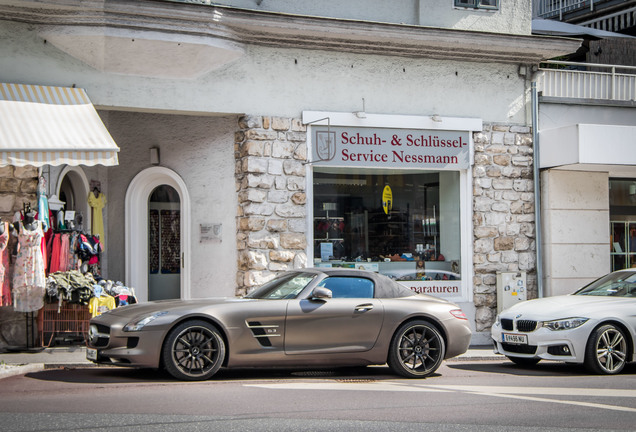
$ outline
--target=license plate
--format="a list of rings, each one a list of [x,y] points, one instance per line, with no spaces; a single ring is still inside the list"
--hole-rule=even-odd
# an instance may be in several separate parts
[[[97,360],[97,350],[92,348],[87,348],[86,353],[86,358],[89,360]]]
[[[519,334],[517,334],[503,333],[502,338],[503,343],[520,344],[526,345],[528,344],[527,335]]]

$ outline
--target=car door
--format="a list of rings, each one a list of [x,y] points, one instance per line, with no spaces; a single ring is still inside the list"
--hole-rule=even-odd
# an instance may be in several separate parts
[[[383,305],[380,300],[373,297],[375,288],[374,283],[371,279],[356,277],[330,276],[317,285],[331,290],[333,298],[317,300],[308,299],[293,300],[288,303],[285,334],[285,354],[300,354],[343,353],[368,351],[373,347],[381,330],[384,314]]]

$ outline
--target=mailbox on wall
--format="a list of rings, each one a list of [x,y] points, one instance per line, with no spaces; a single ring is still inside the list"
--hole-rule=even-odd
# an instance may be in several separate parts
[[[497,272],[497,311],[499,312],[510,307],[519,302],[527,300],[526,272]]]

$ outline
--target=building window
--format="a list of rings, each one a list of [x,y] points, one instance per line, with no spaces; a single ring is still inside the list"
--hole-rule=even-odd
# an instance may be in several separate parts
[[[636,267],[636,180],[632,179],[610,179],[610,237],[611,259],[611,271],[627,268],[632,268]]]
[[[384,274],[417,291],[426,292],[428,284],[448,282],[451,294],[459,291],[460,271],[460,251],[459,172],[432,171],[415,173],[392,170],[316,168],[314,172],[314,262],[315,266],[362,268]]]
[[[454,0],[455,7],[470,8],[476,9],[480,9],[499,10],[499,0]]]

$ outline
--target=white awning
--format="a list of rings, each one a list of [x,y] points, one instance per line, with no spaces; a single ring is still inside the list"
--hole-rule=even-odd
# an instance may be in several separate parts
[[[118,148],[83,89],[72,88],[0,83],[0,166],[12,165],[17,166],[29,165],[39,167],[45,165],[98,165],[113,166],[118,164]]]

